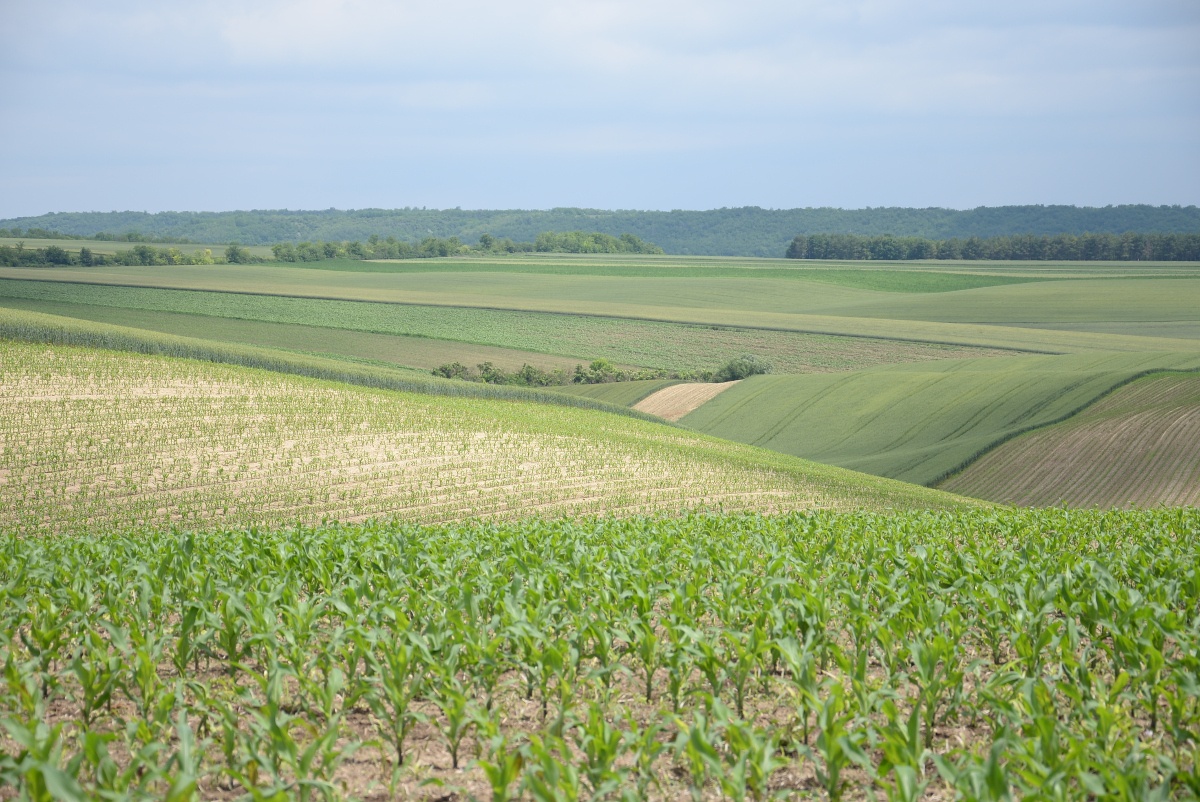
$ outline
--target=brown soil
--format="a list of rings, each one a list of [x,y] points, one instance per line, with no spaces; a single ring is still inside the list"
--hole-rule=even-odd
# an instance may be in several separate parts
[[[940,485],[942,490],[1025,506],[1117,507],[1121,506],[1200,505],[1200,377],[1161,376],[1139,382],[1117,391],[1085,412],[1060,425],[1036,431],[998,447]]]
[[[722,383],[688,383],[669,386],[650,395],[633,406],[634,409],[672,421],[677,421],[739,382],[735,381]]]

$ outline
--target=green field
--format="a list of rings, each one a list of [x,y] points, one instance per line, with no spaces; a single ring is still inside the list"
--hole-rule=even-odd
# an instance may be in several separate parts
[[[554,388],[558,391],[578,397],[585,397],[623,406],[631,406],[655,392],[676,383],[672,380],[647,380],[598,384],[585,384]]]
[[[825,309],[828,314],[961,323],[983,323],[1036,328],[1044,324],[1069,324],[1082,328],[1089,324],[1138,324],[1168,322],[1200,323],[1200,306],[1194,302],[1200,295],[1200,279],[1150,279],[1128,278],[1121,280],[1087,280],[1053,281],[959,291],[949,295],[909,295],[873,300],[866,303]]]
[[[139,309],[132,317],[129,308],[63,302],[0,298],[0,308],[29,311],[100,323],[122,325],[133,323],[140,329],[177,336],[268,347],[355,361],[369,361],[428,371],[441,365],[457,361],[472,366],[487,360],[511,372],[528,363],[548,371],[560,368],[570,373],[581,359],[452,340],[290,323],[270,322],[184,313],[156,311],[152,308]],[[294,318],[301,321],[305,316],[298,314]]]
[[[672,324],[617,318],[439,306],[427,306],[95,285],[78,283],[10,280],[0,282],[0,307],[27,309],[113,323],[135,325],[184,336],[204,336],[210,330],[216,339],[227,339],[234,320],[343,329],[370,334],[405,335],[407,341],[390,345],[389,352],[418,346],[416,336],[443,342],[422,344],[422,358],[400,363],[428,369],[455,360],[471,366],[488,359],[498,364],[529,362],[541,366],[568,366],[601,358],[620,364],[688,371],[713,370],[740,354],[753,353],[767,360],[780,372],[823,372],[882,364],[1008,353],[1000,350],[862,337],[852,338],[763,329]],[[259,326],[238,341],[273,344],[290,336],[285,327]],[[430,364],[423,354],[445,348],[446,357]],[[482,346],[477,357],[466,355],[457,343]],[[155,311],[183,313],[189,317],[167,318],[146,313]],[[496,355],[494,346],[521,353]]]
[[[129,530],[106,537],[0,535],[0,615],[5,681],[0,684],[0,786],[5,797],[54,799],[756,799],[1187,800],[1197,796],[1200,705],[1196,657],[1200,644],[1200,512],[1180,509],[1145,512],[997,511],[658,517],[423,526],[383,523],[201,532]]]
[[[848,287],[804,279],[672,278],[634,278],[607,276],[601,265],[586,275],[534,275],[515,272],[425,272],[399,275],[332,271],[265,265],[216,265],[210,266],[0,269],[0,279],[33,279],[109,285],[204,290],[238,294],[363,301],[393,304],[553,313],[630,320],[694,324],[1061,353],[1083,350],[1177,351],[1198,349],[1197,341],[1186,338],[1163,338],[1058,330],[1022,324],[1018,308],[1010,309],[1011,320],[980,323],[958,320],[957,304],[987,305],[987,293],[1031,285],[1007,285],[949,292],[908,294],[927,306],[920,319],[886,318],[881,306],[907,297],[899,293]],[[1189,305],[1197,285],[1189,279],[1129,280],[1139,285],[1130,300],[1147,293],[1167,302],[1187,320],[1195,319]],[[1118,287],[1125,278],[1090,283]],[[882,273],[908,272],[881,267]],[[1153,275],[1154,268],[1144,268],[1143,275]]]
[[[1003,444],[939,486],[952,492],[1025,506],[1071,505],[1077,506],[1139,505],[1147,508],[1158,504],[1200,506],[1200,463],[1195,445],[1200,441],[1200,377],[1195,374],[1161,374],[1147,377],[1123,387],[1060,424],[1042,428]]]
[[[1200,265],[1188,263],[850,263],[664,256],[525,255],[380,262],[0,270],[0,316],[26,309],[248,347],[268,347],[343,363],[428,369],[449,362],[567,369],[601,358],[623,366],[690,372],[713,371],[738,355],[750,353],[773,365],[773,376],[751,380],[692,412],[682,423],[699,431],[819,461],[920,483],[937,481],[1007,439],[1074,413],[1116,385],[1153,368],[1191,369],[1200,357]],[[640,388],[568,389],[568,393],[629,404],[639,401]]]
[[[819,461],[921,484],[933,482],[957,469],[995,443],[1032,428],[1058,421],[1086,406],[1117,385],[1149,370],[1200,368],[1200,354],[1087,354],[1060,356],[1027,356],[990,360],[948,361],[818,376],[757,376],[728,390],[681,420],[683,424],[716,436],[749,443]]]

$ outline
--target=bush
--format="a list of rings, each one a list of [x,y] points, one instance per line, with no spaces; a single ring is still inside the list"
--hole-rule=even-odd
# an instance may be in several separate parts
[[[753,375],[764,374],[771,372],[771,365],[755,356],[750,354],[746,354],[734,358],[718,371],[713,379],[718,382],[725,382],[743,379]]]

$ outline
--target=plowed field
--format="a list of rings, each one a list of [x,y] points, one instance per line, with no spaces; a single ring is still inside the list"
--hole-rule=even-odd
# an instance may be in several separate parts
[[[1119,389],[1084,412],[1059,425],[1036,431],[1002,445],[940,485],[944,489],[971,496],[1026,506],[1064,505],[1082,507],[1200,505],[1200,377],[1193,375],[1162,375],[1141,380]]]
[[[672,385],[656,392],[632,406],[635,409],[675,422],[739,382],[720,383],[689,383]]]

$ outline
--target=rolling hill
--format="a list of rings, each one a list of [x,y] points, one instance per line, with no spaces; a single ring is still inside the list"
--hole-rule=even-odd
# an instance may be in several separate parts
[[[646,421],[595,411],[500,399],[470,399],[377,390],[221,364],[93,349],[0,340],[0,528],[25,533],[142,528],[274,525],[335,519],[354,522],[377,517],[429,522],[477,518],[517,518],[533,515],[630,515],[700,508],[765,511],[829,508],[961,507],[969,502],[944,493],[836,469]]]
[[[1200,465],[1195,444],[1200,443],[1200,377],[1194,374],[1162,374],[1143,378],[1119,389],[1064,422],[1034,431],[999,446],[938,486],[951,492],[1024,506],[1117,506],[1200,505]]]
[[[1145,372],[1160,369],[1194,369],[1200,366],[1200,354],[1087,353],[1056,356],[1024,356],[999,359],[953,360],[824,375],[751,377],[681,419],[683,424],[706,433],[826,463],[921,484],[932,483],[953,472],[999,442],[1028,430],[1067,418],[1117,386]]]

